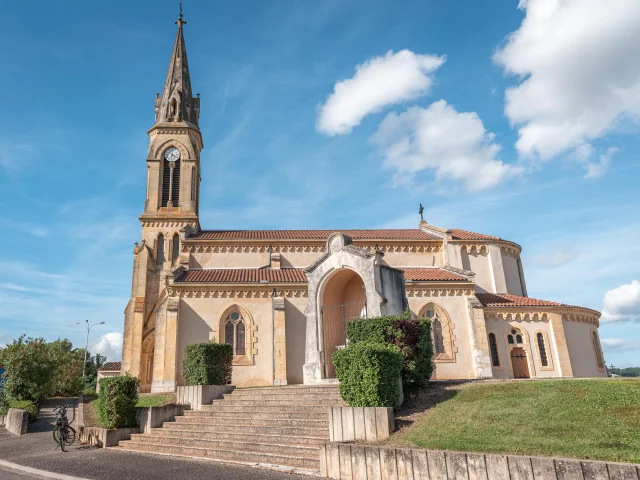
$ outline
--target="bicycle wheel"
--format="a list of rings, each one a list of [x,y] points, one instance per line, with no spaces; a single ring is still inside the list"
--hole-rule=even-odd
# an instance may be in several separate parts
[[[57,433],[54,433],[54,438],[56,438],[57,437],[60,447],[63,452],[65,451],[65,434],[62,428],[63,427],[57,427],[56,430]]]
[[[58,433],[59,427],[56,426],[53,431],[53,438],[56,444],[59,444],[60,440],[59,439],[59,431]]]
[[[76,440],[76,430],[69,426],[67,426],[67,437],[65,442],[68,446],[69,445],[73,444]]]

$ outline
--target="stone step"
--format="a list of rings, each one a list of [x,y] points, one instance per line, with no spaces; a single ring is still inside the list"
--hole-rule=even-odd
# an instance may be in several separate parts
[[[319,470],[319,457],[317,452],[313,457],[263,453],[253,453],[244,451],[213,449],[189,446],[178,446],[148,443],[137,443],[132,440],[127,441],[121,441],[119,448],[125,450],[141,452],[168,454],[213,459],[223,461],[239,462],[247,464],[259,464],[259,463],[311,469],[315,470]]]
[[[293,395],[271,394],[265,393],[263,394],[244,395],[226,394],[222,395],[224,400],[237,401],[257,401],[261,402],[266,401],[292,402],[296,403],[301,402],[334,401],[334,402],[343,403],[342,399],[339,395],[327,394],[308,394],[304,393],[297,395]]]
[[[293,435],[289,434],[281,435],[269,433],[252,433],[224,432],[195,431],[186,429],[182,430],[162,428],[152,428],[151,435],[158,437],[162,436],[173,437],[185,437],[206,440],[213,438],[217,440],[224,440],[240,442],[245,442],[248,437],[254,442],[285,445],[289,444],[300,445],[318,445],[329,441],[328,431],[324,436],[321,432],[314,435],[310,432],[305,435]]]
[[[318,406],[344,406],[344,402],[330,399],[328,400],[321,399],[311,400],[300,400],[292,399],[272,400],[250,399],[225,398],[224,400],[213,400],[212,405],[219,405],[223,402],[228,405],[243,405],[260,407],[258,406],[307,406],[311,407]]]
[[[248,435],[259,434],[287,435],[294,436],[324,436],[329,439],[329,433],[328,424],[321,426],[293,426],[289,424],[285,426],[279,426],[267,423],[255,425],[243,425],[239,427],[229,423],[205,424],[196,422],[192,423],[187,423],[165,422],[162,428],[170,431],[177,430],[198,432],[219,433],[217,432],[233,433],[242,432]]]
[[[332,384],[330,385],[299,385],[277,386],[251,387],[237,388],[232,391],[240,393],[253,392],[261,392],[265,391],[270,392],[274,392],[286,394],[303,390],[324,392],[333,390],[338,391],[340,386],[336,384]]]
[[[328,411],[314,412],[295,411],[291,412],[284,409],[281,411],[273,411],[227,412],[216,410],[206,411],[184,412],[184,417],[193,418],[208,418],[235,419],[239,417],[249,417],[255,419],[274,419],[285,420],[294,418],[301,419],[306,419],[323,420],[328,422]]]
[[[133,434],[130,439],[135,443],[154,444],[158,444],[178,446],[189,446],[200,447],[210,449],[235,450],[240,450],[248,452],[281,454],[284,450],[289,454],[296,456],[312,457],[314,455],[318,455],[319,449],[318,444],[312,445],[299,445],[291,443],[282,444],[262,442],[255,442],[256,438],[251,437],[249,442],[247,437],[240,441],[226,440],[215,438],[194,438],[186,436],[161,436],[150,434]]]
[[[287,418],[280,419],[276,418],[269,419],[255,418],[237,415],[231,418],[217,418],[214,416],[206,416],[202,415],[197,417],[179,416],[175,417],[175,422],[165,422],[184,425],[187,424],[217,424],[232,425],[240,427],[247,425],[270,425],[275,426],[316,427],[323,427],[328,429],[328,419]]]
[[[328,388],[324,387],[320,388],[306,387],[304,388],[293,388],[289,389],[277,388],[259,388],[235,389],[228,395],[242,396],[277,395],[283,397],[289,396],[310,395],[320,396],[329,395],[339,396],[339,388]]]
[[[208,413],[215,412],[219,413],[228,412],[243,413],[241,414],[260,411],[261,412],[271,412],[275,413],[282,412],[293,412],[314,413],[328,415],[330,406],[316,406],[316,407],[289,405],[281,406],[261,406],[257,408],[251,405],[236,405],[224,403],[216,403],[218,404],[207,405],[203,405],[199,411],[185,410],[185,415],[191,415],[195,413],[205,412]]]

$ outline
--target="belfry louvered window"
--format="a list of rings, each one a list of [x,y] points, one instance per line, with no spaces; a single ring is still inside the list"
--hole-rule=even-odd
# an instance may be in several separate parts
[[[164,261],[164,235],[160,234],[157,239],[156,258],[156,263],[158,266],[162,266]]]
[[[173,178],[171,178],[171,162],[165,159],[163,163],[162,199],[161,206],[163,207],[167,207],[170,198],[173,207],[179,206],[180,169],[181,160],[174,161],[173,174]]]

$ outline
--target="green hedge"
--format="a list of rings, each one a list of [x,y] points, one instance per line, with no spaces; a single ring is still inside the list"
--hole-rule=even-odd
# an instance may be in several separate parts
[[[231,345],[214,343],[205,343],[201,344],[195,344],[185,347],[183,359],[183,374],[186,385],[225,385],[231,382],[233,354],[233,349]]]
[[[349,406],[388,407],[399,407],[401,371],[403,360],[398,348],[392,345],[368,342],[359,342],[333,352],[332,358],[336,371],[336,376],[340,381],[339,389],[341,397]]]
[[[110,429],[117,428],[136,427],[137,423],[137,418],[136,405],[138,401],[138,395],[139,379],[128,375],[123,376],[111,377],[100,379],[99,384],[99,395],[96,404],[96,409],[99,421],[101,427]]]
[[[354,320],[347,322],[347,338],[350,344],[356,344],[362,342],[369,342],[394,345],[398,347],[403,357],[402,380],[404,388],[414,386],[425,386],[433,373],[433,365],[432,361],[433,351],[431,336],[430,319],[412,319],[408,311],[399,316],[386,316]]]
[[[26,410],[29,414],[30,420],[34,420],[38,412],[38,407],[34,402],[27,400],[16,400],[0,399],[0,415],[7,415],[9,407],[10,408]]]

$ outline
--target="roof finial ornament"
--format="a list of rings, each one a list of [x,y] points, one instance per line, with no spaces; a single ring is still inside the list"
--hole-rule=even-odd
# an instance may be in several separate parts
[[[175,23],[179,26],[177,27],[182,28],[182,25],[187,23],[184,19],[183,21],[182,4],[182,0],[180,2],[179,16],[178,21],[177,19]]]
[[[424,221],[423,215],[424,209],[423,205],[420,203],[419,213],[421,217],[421,221]]]

